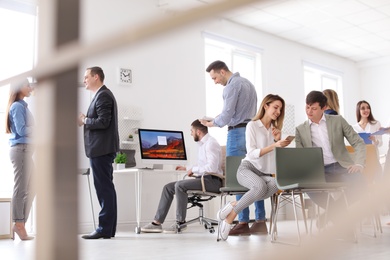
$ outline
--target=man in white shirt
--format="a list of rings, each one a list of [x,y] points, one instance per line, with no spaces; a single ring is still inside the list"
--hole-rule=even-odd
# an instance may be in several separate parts
[[[195,120],[191,125],[191,135],[199,145],[198,158],[198,162],[197,166],[190,167],[178,166],[175,170],[186,170],[189,177],[196,177],[191,179],[186,179],[169,183],[164,186],[154,221],[141,228],[141,232],[152,233],[159,233],[164,231],[164,233],[177,233],[177,226],[181,224],[181,230],[186,229],[185,221],[187,210],[187,203],[188,199],[187,190],[202,190],[201,176],[204,175],[204,183],[207,191],[218,193],[222,183],[223,174],[222,167],[222,155],[221,148],[216,139],[208,134],[208,128],[201,124],[199,120]],[[176,196],[177,207],[176,212],[176,222],[168,229],[162,229],[162,223],[164,222],[172,202],[175,194]]]
[[[347,194],[348,202],[353,202],[357,200],[360,194],[363,180],[361,173],[365,164],[366,150],[364,142],[342,116],[336,115],[324,115],[327,100],[325,95],[319,91],[311,91],[306,98],[306,113],[309,119],[296,128],[296,147],[321,147],[323,151],[326,182],[346,182],[351,188],[347,190]],[[327,195],[316,193],[308,193],[311,199],[322,208],[326,208]],[[333,209],[330,213],[334,212],[341,207],[346,207],[342,200],[337,202],[332,200],[330,203]],[[353,146],[355,153],[354,160],[350,155],[345,146],[344,137]],[[332,205],[338,205],[337,209]],[[333,218],[332,213],[328,217]]]

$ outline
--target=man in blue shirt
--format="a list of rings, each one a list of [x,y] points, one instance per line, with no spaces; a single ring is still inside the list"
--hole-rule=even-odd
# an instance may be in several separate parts
[[[215,84],[220,84],[224,86],[223,95],[223,99],[224,103],[222,112],[213,121],[201,120],[202,124],[209,127],[221,127],[228,126],[228,130],[226,148],[226,156],[235,156],[246,155],[246,145],[245,136],[246,124],[255,116],[257,109],[257,94],[254,85],[248,79],[241,77],[238,72],[232,73],[224,62],[218,60],[211,63],[206,70],[210,75]],[[255,217],[256,221],[249,230],[249,208],[244,209],[239,215],[239,224],[234,227],[229,234],[229,236],[236,235],[248,235],[258,233],[267,233],[267,228],[265,224],[265,214],[264,201],[257,201],[255,204]],[[237,200],[241,199],[242,195],[237,195]]]

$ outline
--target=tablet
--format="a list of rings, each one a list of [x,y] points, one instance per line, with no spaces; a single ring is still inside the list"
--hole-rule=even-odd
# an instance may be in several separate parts
[[[290,136],[292,135],[288,136],[287,135],[286,140],[290,141],[294,140],[295,136]]]

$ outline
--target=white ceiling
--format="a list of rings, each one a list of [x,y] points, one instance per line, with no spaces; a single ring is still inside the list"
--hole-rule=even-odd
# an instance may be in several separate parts
[[[223,18],[252,28],[331,53],[359,62],[386,57],[390,57],[390,0],[261,0],[227,13],[219,14]],[[166,13],[178,12],[213,3],[221,2],[223,0],[149,0],[159,9]],[[22,3],[35,4],[38,0],[5,0],[5,2],[13,3],[18,2]],[[143,17],[152,10],[139,10]]]
[[[263,0],[244,7],[221,15],[225,19],[265,32],[347,58],[357,62],[390,56],[390,0]],[[166,11],[177,12],[211,3],[219,2],[222,0],[157,0],[157,6]]]

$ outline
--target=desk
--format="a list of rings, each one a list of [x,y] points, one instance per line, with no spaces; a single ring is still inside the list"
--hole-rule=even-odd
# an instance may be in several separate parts
[[[1,218],[0,227],[0,239],[5,238],[12,238],[12,219],[11,212],[12,214],[11,198],[7,197],[7,198],[0,197],[0,220]]]
[[[136,235],[141,233],[141,228],[140,224],[141,220],[141,205],[142,185],[142,175],[145,173],[149,173],[153,174],[160,173],[173,173],[177,174],[177,180],[179,180],[179,176],[186,173],[185,171],[167,170],[160,170],[132,168],[127,168],[119,170],[114,170],[114,174],[134,174],[135,182],[135,200],[136,222],[136,226],[135,231]]]

